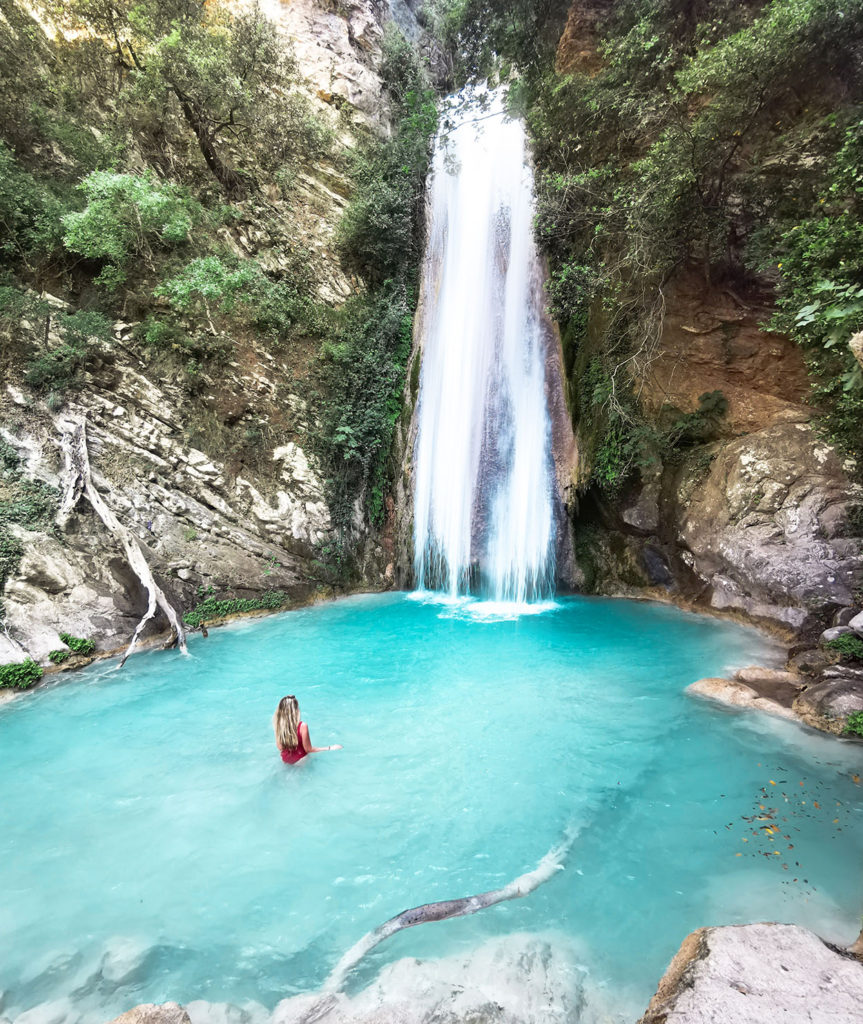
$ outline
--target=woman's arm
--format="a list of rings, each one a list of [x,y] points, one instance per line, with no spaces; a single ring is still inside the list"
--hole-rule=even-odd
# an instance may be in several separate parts
[[[311,744],[308,727],[305,723],[302,723],[300,730],[300,737],[303,747],[306,753],[319,752],[342,749],[341,745],[335,745],[324,747],[315,747]]]

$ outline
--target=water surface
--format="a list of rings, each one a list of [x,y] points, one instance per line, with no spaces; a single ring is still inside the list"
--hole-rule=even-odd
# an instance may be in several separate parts
[[[766,919],[803,923],[836,942],[851,942],[860,926],[863,820],[861,747],[828,739],[781,721],[723,710],[682,693],[688,682],[770,657],[765,640],[754,631],[646,603],[574,598],[517,618],[391,595],[359,597],[212,631],[209,639],[191,638],[191,657],[158,651],[134,656],[121,671],[106,662],[0,707],[0,993],[0,1015],[13,1018],[40,1005],[35,1020],[100,1022],[139,1002],[207,1000],[273,1006],[282,996],[318,989],[341,956],[362,934],[411,905],[497,888],[534,865],[570,828],[579,831],[563,871],[529,897],[465,918],[402,932],[369,956],[349,979],[355,992],[394,959],[467,953],[494,936],[538,932],[569,950],[614,1019],[637,1019],[683,935],[699,925]],[[345,749],[284,767],[273,744],[269,718],[284,693],[296,693],[315,744],[341,743]]]

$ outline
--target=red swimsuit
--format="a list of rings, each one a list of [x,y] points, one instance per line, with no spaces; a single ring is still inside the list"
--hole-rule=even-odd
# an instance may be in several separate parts
[[[297,730],[297,738],[298,746],[294,749],[282,749],[281,754],[282,762],[290,764],[294,764],[306,756],[308,752],[304,749],[303,742],[301,735],[302,722],[299,722]]]

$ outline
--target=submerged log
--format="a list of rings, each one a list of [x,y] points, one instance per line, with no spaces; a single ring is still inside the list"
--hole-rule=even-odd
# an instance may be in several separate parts
[[[147,593],[147,607],[120,662],[121,668],[136,646],[143,627],[155,614],[157,607],[164,613],[173,631],[171,646],[176,644],[186,654],[186,637],[181,618],[156,581],[139,544],[129,529],[122,524],[93,485],[86,436],[86,419],[82,419],[72,434],[64,433],[62,442],[66,465],[67,480],[65,492],[56,518],[57,526],[64,527],[82,495],[85,496],[109,532],[122,545],[128,564]]]
[[[514,879],[502,888],[470,896],[430,903],[405,910],[368,933],[347,951],[332,971],[323,988],[325,994],[340,991],[352,969],[376,946],[401,930],[454,917],[471,915],[499,903],[527,896],[563,869],[565,860],[578,833],[578,828],[571,824],[567,829],[562,840],[545,854],[534,869]]]

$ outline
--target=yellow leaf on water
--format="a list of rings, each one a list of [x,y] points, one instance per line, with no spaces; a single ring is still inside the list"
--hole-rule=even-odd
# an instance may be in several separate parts
[[[776,785],[776,782],[772,779],[768,781],[770,785]]]
[[[856,774],[855,774],[853,775],[852,776],[852,781],[856,784],[860,784],[860,776]]]
[[[780,854],[780,852],[778,851],[773,851],[773,855],[779,856]]]
[[[836,824],[840,821],[839,820],[838,818],[834,818],[832,823]]]
[[[742,853],[740,852],[738,852],[734,855],[737,857],[741,857],[742,855]]]
[[[816,809],[820,809],[820,804],[817,802],[819,801],[813,801],[813,805]]]

